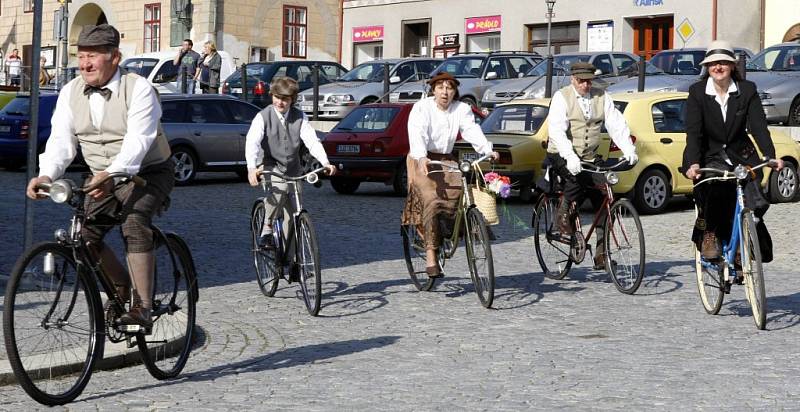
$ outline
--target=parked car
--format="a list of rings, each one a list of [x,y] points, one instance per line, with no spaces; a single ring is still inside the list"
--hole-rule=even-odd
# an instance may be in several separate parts
[[[756,83],[768,121],[772,123],[782,123],[792,126],[800,126],[800,42],[791,42],[771,46],[758,53],[747,65],[747,78]]]
[[[332,187],[340,194],[353,194],[363,182],[382,182],[393,187],[396,194],[405,195],[407,191],[407,180],[405,160],[409,150],[407,127],[408,117],[414,104],[372,103],[356,107],[325,136],[323,144],[330,162],[341,170],[334,176],[330,178]],[[481,123],[483,116],[478,110],[472,109],[477,123]]]
[[[161,123],[172,151],[172,158],[175,162],[175,174],[176,184],[183,185],[192,182],[200,171],[235,171],[241,176],[246,176],[246,163],[244,153],[245,138],[252,120],[261,109],[254,105],[229,96],[214,94],[186,95],[181,94],[161,95],[162,112]]]
[[[265,107],[271,103],[269,91],[269,86],[274,76],[288,76],[298,81],[300,90],[313,87],[313,68],[315,64],[319,64],[319,81],[321,85],[327,84],[342,76],[347,70],[338,63],[330,61],[315,61],[300,60],[296,61],[263,62],[246,64],[247,84],[247,101],[261,107]],[[221,93],[241,98],[243,93],[242,82],[242,73],[241,68],[235,71],[222,82]]]
[[[10,102],[11,101],[17,96],[17,92],[0,91],[0,109]]]
[[[685,48],[683,49],[670,49],[659,52],[651,58],[646,67],[645,91],[662,91],[667,92],[688,91],[689,86],[701,78],[704,68],[699,64],[705,57],[705,48]],[[632,77],[614,84],[607,89],[608,93],[638,92],[638,78],[635,71]],[[733,47],[737,55],[744,53],[750,58],[754,55],[746,48]]]
[[[602,89],[629,77],[636,72],[637,57],[633,54],[625,52],[585,52],[581,53],[567,53],[554,56],[553,63],[553,71],[552,90],[556,90],[569,84],[571,80],[569,69],[574,62],[589,62],[596,67],[596,76],[593,85]],[[486,90],[482,99],[481,107],[490,109],[498,104],[509,101],[513,98],[540,98],[545,96],[547,65],[547,61],[543,60],[522,77],[514,79],[501,80]]]
[[[645,92],[613,95],[616,107],[620,110],[628,123],[639,155],[639,161],[632,170],[618,173],[620,180],[614,187],[615,192],[632,198],[639,213],[660,213],[665,209],[670,198],[678,194],[692,194],[692,182],[676,170],[681,164],[686,137],[685,128],[685,104],[688,94],[681,92]],[[511,155],[511,165],[494,165],[498,173],[511,176],[513,181],[518,181],[522,197],[530,195],[527,184],[540,176],[542,172],[541,165],[546,155],[548,99],[519,100],[499,105],[482,124],[485,135],[500,148],[507,147]],[[786,168],[777,173],[765,168],[765,177],[762,185],[769,199],[774,202],[792,201],[798,195],[798,178],[797,171],[800,158],[800,145],[784,133],[772,130],[772,138],[776,148],[776,155],[785,161]],[[621,152],[611,141],[607,134],[603,134],[598,153],[605,158],[616,158],[621,156]],[[461,157],[475,155],[468,146],[457,144]]]
[[[479,108],[486,90],[504,79],[517,78],[525,73],[542,60],[541,56],[534,52],[499,52],[461,53],[449,57],[431,72],[448,72],[458,79],[460,83],[459,90],[461,101]],[[409,82],[390,93],[390,102],[415,102],[427,95],[427,85],[425,81]]]
[[[8,170],[16,170],[27,164],[28,141],[30,130],[30,94],[24,93],[18,94],[14,93],[15,97],[0,110],[0,165]],[[59,94],[51,92],[41,92],[39,100],[39,111],[37,143],[38,153],[43,152],[51,130],[51,118]]]
[[[146,53],[128,58],[123,61],[120,66],[124,69],[138,74],[146,78],[156,89],[161,94],[178,93],[179,89],[177,84],[178,68],[173,62],[177,52],[171,51],[156,52]],[[231,56],[226,51],[218,51],[222,61],[220,75],[220,79],[226,79],[235,69],[235,65]],[[199,84],[196,84],[196,93],[200,91]]]
[[[420,79],[426,77],[443,59],[425,58],[385,59],[373,60],[359,65],[334,82],[320,87],[318,99],[318,116],[327,119],[340,119],[346,116],[355,106],[379,101],[384,92],[384,64],[389,64],[389,76],[390,84],[395,84],[405,81],[410,78]],[[298,101],[302,110],[310,116],[313,112],[313,105],[314,99],[313,90],[307,89],[300,94]]]

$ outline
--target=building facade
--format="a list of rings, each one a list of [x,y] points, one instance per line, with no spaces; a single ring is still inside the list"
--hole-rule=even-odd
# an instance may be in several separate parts
[[[196,51],[201,52],[203,42],[213,41],[218,49],[228,52],[238,62],[299,59],[339,60],[341,31],[341,0],[77,0],[71,0],[66,6],[68,10],[67,28],[69,67],[78,65],[75,59],[77,38],[83,25],[105,23],[113,24],[121,33],[121,49],[124,57],[155,51],[177,50],[184,38],[193,39]],[[30,66],[33,25],[33,0],[5,0],[0,2],[0,62],[14,49],[19,49],[24,66]],[[47,68],[55,68],[60,62],[60,44],[57,31],[62,4],[55,0],[43,0],[42,54],[48,58]]]
[[[800,40],[800,1],[796,0],[765,0],[765,21],[764,46],[767,47],[774,44],[796,40]]]
[[[343,11],[342,62],[353,65],[377,57],[401,57],[413,55],[444,56],[457,52],[496,50],[534,50],[545,54],[547,38],[547,8],[545,0],[344,0]],[[632,52],[649,57],[662,49],[688,47],[704,47],[715,38],[729,40],[735,45],[756,51],[760,49],[762,17],[762,0],[596,0],[590,1],[556,0],[552,17],[551,40],[554,53],[576,51],[611,50]],[[790,7],[798,8],[799,0],[784,0]]]

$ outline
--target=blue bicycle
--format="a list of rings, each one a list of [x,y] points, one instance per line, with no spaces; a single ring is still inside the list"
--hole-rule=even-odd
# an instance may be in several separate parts
[[[755,178],[755,171],[774,164],[774,160],[768,160],[754,167],[737,165],[732,172],[713,168],[700,168],[700,172],[711,176],[700,181],[698,185],[713,181],[737,180],[737,199],[732,230],[729,241],[724,244],[721,260],[715,261],[705,260],[695,245],[695,263],[698,288],[702,303],[707,313],[714,315],[719,312],[725,294],[730,294],[731,284],[744,284],[746,289],[746,297],[751,306],[756,326],[761,330],[765,329],[767,308],[760,247],[756,226],[757,219],[752,211],[744,206],[744,185],[749,180]],[[736,261],[738,251],[741,263]]]

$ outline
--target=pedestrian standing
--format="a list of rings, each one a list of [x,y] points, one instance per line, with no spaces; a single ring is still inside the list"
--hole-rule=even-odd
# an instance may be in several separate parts
[[[46,63],[46,57],[42,56],[40,58],[40,63],[39,84],[42,86],[49,84],[52,78],[47,71],[45,67]]]
[[[5,63],[7,68],[7,73],[10,79],[10,85],[20,86],[21,82],[21,71],[22,59],[20,58],[18,49],[13,49],[10,55],[6,59]]]
[[[204,44],[204,53],[201,57],[199,66],[196,71],[195,78],[199,80],[201,89],[205,95],[205,93],[217,94],[219,91],[221,63],[221,58],[213,42],[209,41]]]
[[[184,39],[182,44],[173,62],[174,65],[178,67],[177,89],[182,93],[189,94],[193,94],[195,90],[195,76],[200,60],[200,55],[192,49],[193,45],[192,39]]]

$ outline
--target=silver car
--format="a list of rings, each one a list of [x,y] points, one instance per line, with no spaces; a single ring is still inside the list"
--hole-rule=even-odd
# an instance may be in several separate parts
[[[768,123],[782,123],[792,126],[800,126],[800,42],[778,44],[767,48],[758,53],[747,66],[747,79],[756,83]]]
[[[664,50],[653,56],[646,66],[645,73],[645,91],[656,91],[679,92],[688,91],[689,86],[701,78],[704,70],[700,63],[705,57],[705,49],[699,48],[676,49]],[[611,86],[606,90],[610,93],[621,93],[626,92],[630,93],[638,91],[638,77],[634,76]],[[738,54],[744,53],[750,58],[754,54],[748,49],[735,47],[734,51]]]
[[[384,63],[389,65],[390,84],[397,84],[411,78],[425,78],[443,59],[426,58],[389,59],[375,60],[360,64],[334,82],[319,87],[318,112],[319,117],[330,119],[343,119],[356,105],[378,102],[384,93]],[[313,89],[306,89],[299,94],[298,102],[301,109],[310,116],[313,112],[313,104],[314,100]]]
[[[461,101],[465,102],[475,107],[482,103],[481,99],[488,88],[497,84],[500,80],[520,77],[543,59],[535,52],[483,52],[479,53],[467,53],[457,54],[449,57],[432,72],[448,72],[460,81],[459,92]],[[427,84],[423,81],[407,83],[390,92],[390,102],[402,102],[413,103],[427,95]]]
[[[597,68],[597,77],[593,83],[596,87],[605,88],[634,74],[636,70],[637,56],[633,54],[624,52],[581,52],[555,55],[553,60],[554,64],[552,87],[554,91],[571,83],[570,82],[569,67],[575,62],[590,62]],[[503,80],[486,90],[481,101],[481,106],[490,109],[499,104],[517,98],[540,98],[545,96],[547,61],[543,60],[520,78]]]

